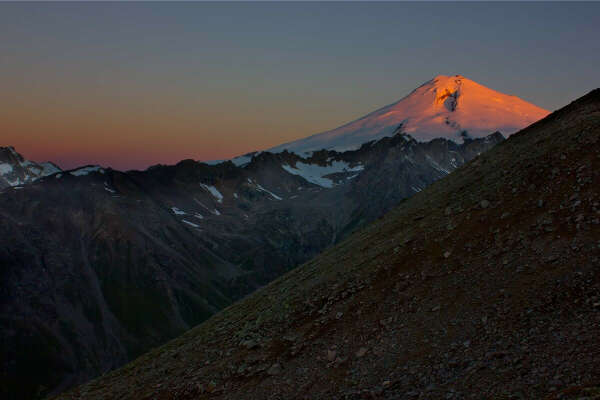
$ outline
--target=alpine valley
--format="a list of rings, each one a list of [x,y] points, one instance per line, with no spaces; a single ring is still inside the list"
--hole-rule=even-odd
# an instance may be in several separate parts
[[[458,75],[434,77],[401,100],[342,127],[304,139],[224,161],[206,163],[186,159],[173,166],[156,165],[144,171],[120,171],[91,165],[63,172],[52,163],[38,164],[24,159],[12,147],[0,148],[0,386],[2,399],[34,398],[61,391],[118,367],[177,336],[269,282],[318,255],[446,175],[500,143],[505,137],[546,116],[549,112],[513,96],[504,95]]]

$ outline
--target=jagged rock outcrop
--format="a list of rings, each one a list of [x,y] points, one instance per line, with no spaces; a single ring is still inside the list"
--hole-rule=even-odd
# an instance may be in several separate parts
[[[32,182],[41,177],[47,176],[62,171],[59,167],[51,162],[37,163],[25,159],[12,147],[0,147],[0,190],[10,186],[16,186]]]

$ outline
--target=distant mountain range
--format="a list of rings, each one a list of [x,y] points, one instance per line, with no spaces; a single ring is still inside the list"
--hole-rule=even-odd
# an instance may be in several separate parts
[[[58,397],[65,400],[128,399],[212,399],[235,400],[294,399],[598,399],[600,394],[600,145],[600,88],[523,130],[411,197],[380,219],[176,339],[148,353],[124,367]],[[363,160],[364,169],[350,186],[368,185],[368,179],[384,179],[393,170],[399,176],[412,176],[419,144],[408,142],[389,146],[382,163],[370,164]],[[365,191],[368,201],[386,197],[386,193]],[[369,188],[392,187],[401,183],[401,178]],[[327,207],[327,213],[334,213],[345,204],[338,197],[335,207]],[[438,138],[439,147],[451,144]],[[434,156],[425,152],[422,161]],[[277,194],[288,197],[280,187]]]
[[[323,150],[312,146],[319,142],[309,138],[305,145],[253,153],[211,165],[187,159],[173,166],[155,166],[143,171],[122,172],[91,165],[64,172],[53,165],[28,162],[11,148],[0,148],[4,184],[0,189],[0,320],[2,367],[0,378],[3,398],[26,398],[64,389],[114,368],[177,335],[338,242],[418,192],[504,140],[498,129],[507,129],[508,134],[545,111],[516,98],[497,94],[499,102],[479,94],[495,93],[461,77],[436,78],[390,108],[402,119],[387,118],[379,111],[368,115],[362,129],[323,136]],[[494,113],[502,102],[502,118],[477,117],[478,112]],[[447,130],[432,132],[443,137],[429,140],[424,131],[437,126]],[[399,104],[414,105],[401,112]],[[425,101],[409,100],[418,95]]]

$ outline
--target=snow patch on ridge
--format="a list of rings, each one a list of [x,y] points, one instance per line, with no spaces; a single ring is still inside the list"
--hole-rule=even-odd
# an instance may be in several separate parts
[[[277,200],[283,200],[281,197],[266,189],[262,186],[256,182],[254,182],[251,178],[247,178],[247,182],[252,185],[255,185],[257,190],[260,191],[264,192],[268,194],[272,197]]]
[[[7,163],[3,163],[1,164],[0,165],[0,175],[6,175],[13,172],[13,166]]]
[[[232,159],[231,160],[232,163],[238,167],[243,167],[250,163],[252,160],[252,156],[246,155],[242,155],[244,156],[239,156]]]
[[[214,166],[222,163],[226,161],[224,160],[210,160],[206,161],[201,161],[201,162],[210,166]]]
[[[98,172],[104,175],[104,170],[102,167],[98,166],[86,166],[88,167],[84,167],[71,171],[70,174],[74,176],[85,176],[91,174],[89,173]]]
[[[181,221],[186,224],[195,228],[200,228],[200,226],[194,223],[184,219]]]
[[[171,207],[172,212],[176,215],[186,215],[187,213],[183,211],[176,207]]]
[[[243,168],[251,162],[254,155],[254,153],[244,155],[235,157],[229,160],[225,159],[202,161],[201,162],[203,163],[211,166],[215,166],[224,163],[228,161],[231,161],[235,166]]]
[[[256,183],[256,186],[259,191],[262,191],[272,196],[274,199],[279,200],[283,200],[283,199],[270,191],[261,186],[260,184]]]
[[[223,197],[223,195],[218,191],[216,187],[209,185],[205,185],[207,184],[200,183],[201,186],[212,194],[216,199],[219,203],[222,203]]]
[[[42,168],[43,172],[42,171],[42,176],[46,176],[54,174],[55,173],[63,171],[51,162],[44,162],[39,164]]]
[[[298,161],[294,167],[283,163],[282,168],[291,174],[300,176],[309,182],[325,188],[332,188],[334,184],[333,180],[325,177],[326,176],[334,173],[351,172],[358,172],[363,170],[364,166],[360,164],[354,167],[350,167],[350,165],[343,161],[333,161],[330,165],[324,166],[316,164],[309,164]]]
[[[112,194],[115,194],[116,192],[116,190],[112,189],[106,181],[104,184],[104,189],[108,192]]]

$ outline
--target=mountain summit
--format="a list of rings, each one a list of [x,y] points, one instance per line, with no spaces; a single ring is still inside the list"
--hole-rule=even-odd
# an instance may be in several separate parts
[[[497,130],[509,135],[546,116],[549,112],[517,97],[497,92],[460,75],[450,76],[440,75],[425,83],[397,102],[375,111],[359,119],[338,128],[274,147],[268,151],[276,152],[286,150],[301,153],[324,149],[343,151],[359,148],[363,143],[394,135],[397,131],[409,134],[419,141],[427,141],[439,136],[461,142],[466,138],[483,137]]]

